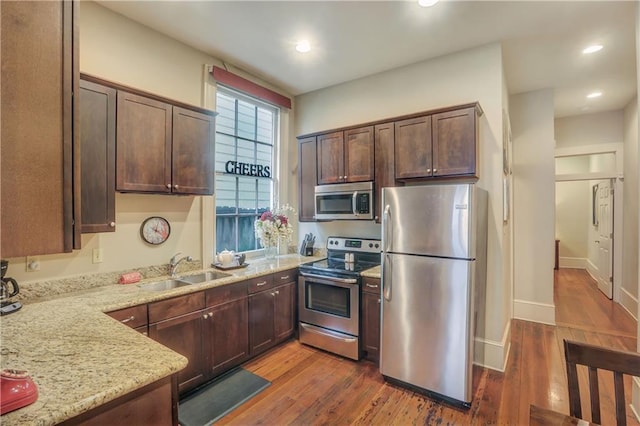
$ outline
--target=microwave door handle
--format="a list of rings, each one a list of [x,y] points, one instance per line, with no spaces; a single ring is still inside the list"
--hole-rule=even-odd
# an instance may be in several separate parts
[[[357,210],[357,201],[358,191],[356,191],[353,193],[352,200],[352,211],[355,217],[356,215],[356,218],[359,214]]]

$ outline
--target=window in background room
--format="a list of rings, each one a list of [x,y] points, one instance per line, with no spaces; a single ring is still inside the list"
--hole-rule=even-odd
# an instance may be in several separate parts
[[[271,105],[218,85],[217,90],[216,110],[219,114],[216,119],[216,140],[215,144],[216,174],[216,253],[223,250],[246,251],[260,249],[254,232],[254,221],[270,207],[274,196],[274,162],[279,110]]]

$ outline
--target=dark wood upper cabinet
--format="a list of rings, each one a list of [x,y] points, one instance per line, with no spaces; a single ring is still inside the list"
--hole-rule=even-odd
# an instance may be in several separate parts
[[[299,204],[298,213],[300,222],[315,221],[315,197],[314,193],[317,182],[316,138],[315,136],[298,140],[298,170]]]
[[[317,160],[318,184],[327,184],[340,183],[344,181],[344,133],[342,131],[321,135],[317,137]]]
[[[419,117],[395,122],[395,149],[394,153],[395,175],[396,179],[404,179],[431,176],[432,170],[432,150],[431,115]]]
[[[172,167],[172,191],[176,193],[209,195],[213,193],[214,179],[214,150],[215,120],[213,116],[173,106]]]
[[[388,123],[380,124],[376,125],[374,129],[375,151],[375,179],[374,184],[375,198],[374,217],[376,222],[380,223],[382,214],[382,188],[396,186],[394,156],[395,126],[393,121]]]
[[[344,182],[361,182],[374,180],[374,151],[375,147],[374,142],[374,126],[368,126],[360,128],[344,130]]]
[[[122,91],[118,91],[117,100],[117,174],[116,189],[120,191],[147,192],[159,192],[170,193],[172,188],[171,175],[172,106],[163,102]]]
[[[115,231],[115,166],[116,132],[116,89],[86,81],[80,80],[80,125],[82,201],[82,233],[109,232]]]
[[[318,184],[328,184],[350,182],[372,181],[374,177],[374,158],[373,125],[361,128],[352,129],[320,135],[317,138]]]
[[[68,252],[80,247],[80,180],[79,142],[76,121],[77,106],[72,96],[78,87],[78,3],[68,1],[31,2],[4,2],[0,5],[2,52],[0,161],[2,204],[0,250],[2,257],[11,257]]]
[[[478,145],[477,107],[462,109],[432,115],[433,135],[433,176],[477,175],[477,151]]]

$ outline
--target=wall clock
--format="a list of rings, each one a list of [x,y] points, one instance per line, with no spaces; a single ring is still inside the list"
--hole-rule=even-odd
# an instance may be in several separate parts
[[[140,231],[142,239],[149,244],[158,245],[164,243],[169,237],[171,229],[168,221],[161,217],[156,216],[148,218],[142,223]]]

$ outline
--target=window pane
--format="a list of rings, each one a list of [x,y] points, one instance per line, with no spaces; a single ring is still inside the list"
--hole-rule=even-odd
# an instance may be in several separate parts
[[[216,145],[216,252],[226,249],[240,251],[260,249],[255,237],[254,222],[259,215],[271,207],[273,196],[273,161],[275,137],[278,120],[278,110],[263,103],[219,86],[217,96]],[[251,177],[226,172],[226,164],[229,160],[269,168],[271,172],[271,178]]]
[[[234,250],[236,246],[236,242],[235,238],[236,232],[236,216],[222,216],[218,215],[216,218],[216,253],[226,249],[229,250]]]

